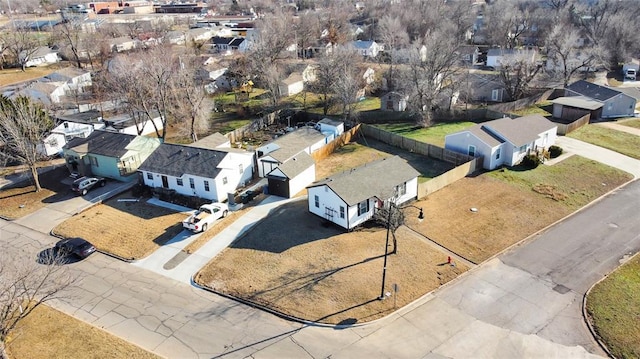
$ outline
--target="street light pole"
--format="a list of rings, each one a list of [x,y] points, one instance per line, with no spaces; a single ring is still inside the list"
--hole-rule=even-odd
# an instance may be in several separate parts
[[[387,219],[387,227],[385,244],[384,253],[384,258],[382,278],[381,292],[378,300],[384,300],[385,296],[385,291],[384,293],[386,275],[387,263],[388,247],[390,231],[391,222],[391,211],[392,205],[390,200],[389,203],[389,207]]]
[[[392,212],[392,203],[389,199],[389,206],[387,218],[387,227],[385,244],[383,265],[382,280],[380,296],[377,298],[380,300],[385,300],[385,285],[386,277],[387,261],[389,240]],[[412,205],[407,205],[401,208],[395,207],[399,210],[409,207],[415,208],[420,210],[418,217],[418,219],[421,223],[424,218],[423,209],[419,207]]]

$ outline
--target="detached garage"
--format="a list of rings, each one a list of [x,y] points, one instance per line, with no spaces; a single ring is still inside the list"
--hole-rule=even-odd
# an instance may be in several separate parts
[[[305,152],[301,152],[267,174],[269,193],[281,197],[290,198],[294,196],[315,180],[315,163],[312,157]]]

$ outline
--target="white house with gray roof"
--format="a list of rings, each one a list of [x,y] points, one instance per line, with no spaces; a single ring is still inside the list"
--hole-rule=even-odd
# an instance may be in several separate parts
[[[307,187],[308,193],[308,208],[310,212],[326,220],[334,223],[346,229],[350,230],[372,218],[376,210],[383,207],[387,201],[392,201],[398,205],[416,198],[418,185],[417,177],[421,174],[398,156],[394,156],[363,165],[315,182]]]
[[[268,184],[268,193],[282,197],[290,198],[294,196],[315,180],[315,162],[310,155],[303,151],[288,160],[267,174]]]
[[[324,146],[327,142],[327,137],[315,129],[310,127],[303,127],[281,136],[270,142],[257,148],[256,152],[258,171],[259,177],[266,177],[269,173],[301,152],[305,152],[309,155]]]
[[[236,189],[250,181],[253,174],[253,152],[224,150],[222,148],[210,149],[199,147],[162,143],[142,164],[138,169],[141,174],[145,185],[155,188],[163,188],[187,196],[194,196],[215,201],[222,201],[226,199],[228,193],[235,193]]]
[[[476,157],[483,156],[483,169],[492,170],[502,165],[511,166],[516,165],[529,153],[547,149],[556,142],[557,130],[557,125],[540,115],[535,114],[513,119],[509,118],[504,118],[481,123],[466,129],[445,136],[445,148],[454,151]]]

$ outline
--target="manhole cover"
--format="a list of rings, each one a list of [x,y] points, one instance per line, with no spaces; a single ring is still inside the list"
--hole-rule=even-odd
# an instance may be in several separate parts
[[[570,289],[560,284],[558,284],[552,289],[555,291],[561,294],[564,294],[570,291]]]

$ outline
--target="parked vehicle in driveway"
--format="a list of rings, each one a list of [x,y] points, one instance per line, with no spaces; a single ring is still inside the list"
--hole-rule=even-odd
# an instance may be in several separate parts
[[[82,238],[75,237],[77,238],[70,238],[61,240],[56,243],[55,248],[61,255],[74,255],[82,259],[87,257],[91,254],[96,251],[96,248],[89,242]]]
[[[188,229],[194,232],[205,232],[217,219],[225,217],[228,213],[228,206],[223,203],[212,203],[203,205],[195,212],[182,222],[183,228]]]
[[[73,182],[71,186],[71,190],[84,196],[88,193],[88,191],[97,186],[104,187],[107,181],[103,178],[97,177],[82,177],[77,179]]]

